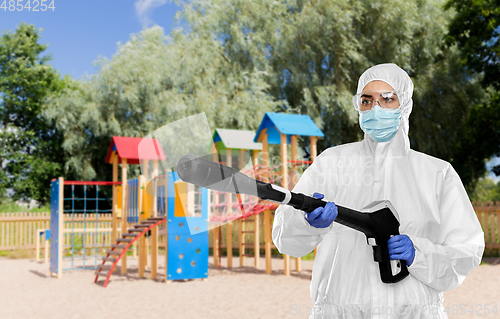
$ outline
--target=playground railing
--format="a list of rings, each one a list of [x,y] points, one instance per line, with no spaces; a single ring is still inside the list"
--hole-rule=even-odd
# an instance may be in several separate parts
[[[473,203],[473,207],[484,232],[485,240],[485,249],[484,256],[499,256],[500,250],[500,236],[499,232],[500,212],[500,201],[495,202],[491,201],[492,202],[479,202]]]

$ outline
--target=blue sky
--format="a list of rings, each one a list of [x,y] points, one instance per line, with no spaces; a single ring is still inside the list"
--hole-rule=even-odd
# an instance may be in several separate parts
[[[50,44],[47,52],[53,55],[51,63],[62,75],[67,74],[75,78],[79,78],[85,73],[92,74],[96,72],[93,63],[100,56],[111,58],[116,51],[118,42],[126,42],[131,34],[139,32],[144,28],[156,24],[164,28],[166,34],[170,33],[174,24],[174,15],[181,8],[172,1],[168,0],[107,0],[103,1],[91,0],[80,1],[54,0],[55,9],[35,12],[24,9],[20,11],[12,11],[0,9],[0,32],[14,31],[22,21],[44,29],[41,34],[41,43]],[[29,0],[19,1],[26,6]],[[30,0],[30,6],[34,8],[34,1]],[[48,6],[53,0],[47,0]],[[0,5],[5,1],[0,0]]]

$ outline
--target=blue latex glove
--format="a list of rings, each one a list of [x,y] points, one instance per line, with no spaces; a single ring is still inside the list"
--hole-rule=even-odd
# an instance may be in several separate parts
[[[395,235],[387,241],[388,245],[389,255],[391,260],[405,260],[408,267],[413,263],[415,255],[415,249],[413,244],[410,238],[406,235]]]
[[[312,226],[318,228],[325,228],[331,225],[333,221],[334,221],[338,214],[336,205],[332,202],[328,202],[325,207],[317,207],[314,211],[305,214],[305,218],[308,223]],[[313,197],[317,199],[323,199],[324,195],[317,193],[313,193]]]

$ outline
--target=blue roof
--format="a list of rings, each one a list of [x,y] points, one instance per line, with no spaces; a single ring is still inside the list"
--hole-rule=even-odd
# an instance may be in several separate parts
[[[270,144],[280,144],[281,140],[280,137],[280,133],[287,135],[287,143],[290,143],[289,136],[293,135],[304,136],[312,136],[323,137],[324,135],[311,118],[307,115],[280,113],[274,113],[266,112],[253,141],[256,142],[262,130],[267,128],[268,142]]]

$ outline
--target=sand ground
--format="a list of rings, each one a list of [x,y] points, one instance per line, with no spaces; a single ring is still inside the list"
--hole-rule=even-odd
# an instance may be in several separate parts
[[[137,278],[137,260],[129,259],[129,272],[126,276],[114,275],[107,288],[103,288],[102,284],[94,284],[93,270],[65,272],[62,279],[51,278],[48,264],[38,263],[31,259],[0,259],[0,318],[10,319],[27,318],[134,318],[307,318],[312,305],[310,297],[310,280],[313,261],[302,261],[302,272],[292,271],[292,277],[283,277],[283,259],[273,259],[273,275],[266,275],[264,269],[264,259],[261,257],[259,269],[253,268],[253,260],[247,260],[245,267],[223,268],[215,268],[210,257],[209,278],[205,281],[198,280],[169,282],[165,285],[162,274],[157,281]],[[500,259],[487,259],[488,265],[482,265],[472,271],[460,287],[444,293],[445,301],[444,306],[449,308],[449,318],[500,318]],[[490,310],[497,304],[498,313],[485,315],[486,304]],[[239,266],[239,260],[234,258],[233,265]],[[165,270],[160,266],[160,275]],[[224,258],[222,264],[227,265]],[[292,258],[293,270],[295,265]]]

